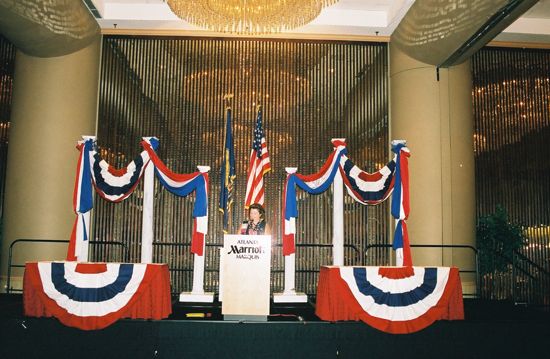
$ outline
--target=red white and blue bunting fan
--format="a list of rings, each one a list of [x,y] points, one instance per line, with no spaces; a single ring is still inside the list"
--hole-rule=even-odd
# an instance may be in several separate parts
[[[385,167],[374,173],[369,173],[360,169],[344,154],[341,159],[340,166],[342,177],[348,193],[355,201],[365,205],[376,205],[381,203],[389,197],[392,192],[394,185],[394,177],[397,154]]]
[[[167,167],[157,155],[154,149],[158,147],[158,140],[153,138],[148,141],[142,141],[142,145],[149,155],[155,167],[155,174],[162,186],[174,195],[182,197],[186,196],[193,192],[195,193],[195,201],[193,211],[194,222],[191,246],[191,252],[200,256],[204,255],[204,240],[207,233],[208,225],[208,173],[196,172],[188,174],[178,174],[171,171]]]
[[[121,202],[132,194],[143,175],[145,168],[149,162],[149,156],[147,152],[143,151],[132,161],[126,167],[119,169],[115,168],[102,159],[99,153],[94,148],[90,153],[90,160],[92,171],[91,171],[93,183],[97,193],[104,199],[110,202]]]
[[[310,194],[319,194],[327,190],[331,185],[338,170],[341,157],[347,152],[346,145],[344,141],[334,141],[334,150],[329,156],[319,172],[309,175],[304,175],[293,173],[288,175],[286,181],[283,194],[283,219],[282,223],[283,241],[283,255],[287,256],[295,253],[295,231],[296,233],[295,220],[298,215],[296,199],[296,186]]]
[[[165,299],[166,293],[151,293],[151,286],[157,286],[153,282],[159,279],[159,266],[147,264],[96,263],[92,264],[94,271],[90,272],[83,272],[78,269],[79,263],[75,262],[39,262],[29,264],[29,268],[25,273],[25,280],[33,286],[34,294],[45,307],[46,313],[51,313],[64,324],[86,330],[105,328],[119,319],[128,315],[144,293],[148,295],[158,295],[160,300]],[[146,308],[146,311],[157,313],[158,309]]]
[[[353,312],[360,313],[360,319],[372,326],[382,331],[395,334],[416,332],[428,326],[440,318],[441,307],[448,305],[450,294],[456,287],[456,283],[451,283],[450,276],[451,267],[436,267],[432,268],[416,267],[390,268],[385,272],[383,267],[339,267],[340,276],[353,296],[353,300],[346,302],[353,307],[354,302],[361,307]]]
[[[87,245],[89,229],[89,212],[93,207],[92,185],[101,197],[110,202],[119,202],[125,199],[134,191],[142,176],[145,168],[149,162],[149,155],[145,150],[125,167],[121,169],[117,169],[102,159],[96,148],[94,137],[86,137],[84,141],[79,142],[77,148],[80,152],[73,196],[73,207],[77,217],[73,226],[67,257],[71,261],[77,260],[82,261],[87,261]]]

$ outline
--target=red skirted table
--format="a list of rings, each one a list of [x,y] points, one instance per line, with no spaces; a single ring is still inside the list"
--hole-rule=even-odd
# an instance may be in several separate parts
[[[425,328],[437,320],[464,320],[464,314],[461,283],[458,268],[438,267],[348,267],[326,266],[321,268],[317,292],[316,315],[324,321],[362,321],[377,329],[388,333],[401,334],[416,332]]]
[[[169,272],[166,264],[97,263],[57,262],[33,262],[26,264],[23,291],[24,315],[34,317],[55,317],[65,325],[85,330],[93,330],[105,328],[121,318],[144,319],[152,319],[159,320],[167,317],[172,313]]]

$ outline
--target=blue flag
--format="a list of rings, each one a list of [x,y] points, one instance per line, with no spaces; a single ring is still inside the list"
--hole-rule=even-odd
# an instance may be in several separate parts
[[[228,233],[229,221],[229,217],[233,200],[233,185],[236,177],[235,172],[235,161],[233,139],[231,121],[231,109],[227,108],[227,114],[225,134],[225,141],[223,159],[221,169],[221,185],[219,209],[223,214],[223,227],[224,233]]]

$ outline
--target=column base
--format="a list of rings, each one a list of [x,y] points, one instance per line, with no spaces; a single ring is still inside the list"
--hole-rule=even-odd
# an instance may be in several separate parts
[[[214,293],[197,293],[187,292],[183,292],[181,293],[180,294],[179,301],[182,302],[188,302],[209,303],[213,303],[214,299]]]
[[[303,293],[298,293],[293,291],[291,292],[274,293],[273,298],[273,302],[276,303],[307,303],[308,299],[307,295]]]

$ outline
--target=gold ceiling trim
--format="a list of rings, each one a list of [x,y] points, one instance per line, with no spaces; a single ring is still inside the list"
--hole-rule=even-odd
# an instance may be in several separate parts
[[[550,43],[534,42],[511,41],[490,41],[486,46],[492,47],[515,48],[538,49],[550,49]]]
[[[104,28],[100,31],[102,35],[118,35],[141,36],[171,36],[211,38],[222,38],[263,39],[317,40],[338,41],[371,42],[390,42],[390,36],[349,35],[333,34],[280,33],[276,34],[247,36],[229,33],[222,33],[207,31],[185,30],[148,29],[136,29]]]

